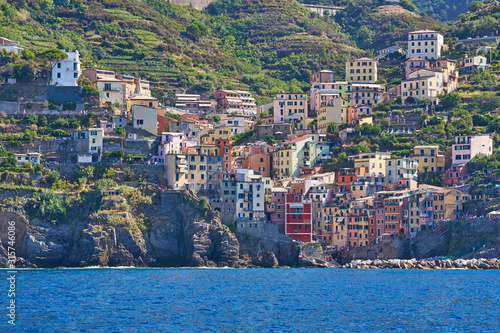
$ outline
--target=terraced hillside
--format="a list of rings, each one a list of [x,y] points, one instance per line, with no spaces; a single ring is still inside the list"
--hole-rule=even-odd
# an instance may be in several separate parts
[[[0,35],[21,42],[27,46],[35,48],[59,47],[65,49],[79,49],[86,65],[99,66],[119,72],[142,77],[150,80],[158,95],[164,90],[180,87],[190,88],[194,91],[211,93],[218,87],[252,89],[263,95],[275,90],[304,90],[309,72],[325,67],[331,68],[342,63],[346,57],[364,54],[337,31],[332,23],[326,22],[307,11],[294,0],[277,1],[265,0],[231,1],[234,10],[229,13],[217,11],[228,2],[220,0],[212,4],[210,8],[201,12],[187,6],[177,6],[163,0],[67,0],[36,0],[18,1],[11,4],[4,0],[0,0]]]

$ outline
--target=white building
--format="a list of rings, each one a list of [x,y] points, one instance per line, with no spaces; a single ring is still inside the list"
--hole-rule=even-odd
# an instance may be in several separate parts
[[[157,109],[144,106],[140,105],[132,105],[133,123],[133,127],[138,129],[142,129],[156,136],[158,127],[157,122]]]
[[[419,169],[418,160],[414,158],[403,157],[401,158],[390,158],[385,160],[386,166],[386,175],[388,183],[398,183],[401,179],[418,181],[418,171]]]
[[[488,134],[481,134],[483,135],[458,136],[455,138],[455,142],[452,146],[452,164],[455,165],[464,164],[471,160],[475,156],[479,153],[481,153],[488,156],[492,154],[493,145],[493,141],[492,137]]]
[[[86,163],[99,162],[101,159],[101,155],[103,152],[103,148],[104,128],[90,128],[87,130],[79,131],[73,133],[73,138],[77,141],[78,163]]]
[[[418,57],[424,59],[440,59],[441,55],[442,47],[444,43],[443,35],[436,31],[428,30],[421,30],[408,33],[408,49],[407,58],[413,58]]]
[[[474,73],[476,69],[480,69],[485,70],[490,66],[487,62],[487,58],[483,56],[479,55],[473,56],[468,56],[466,55],[464,59],[460,64],[460,73],[465,74],[472,74]]]
[[[21,46],[20,44],[13,41],[9,39],[2,37],[0,37],[0,50],[5,50],[8,52],[17,53],[15,54],[20,54],[25,47]]]
[[[402,103],[406,104],[408,99],[412,98],[414,102],[424,98],[430,98],[432,103],[435,105],[439,102],[438,96],[444,93],[444,75],[442,70],[424,69],[420,69],[410,74],[408,79],[402,81],[401,86]]]
[[[235,219],[239,221],[257,221],[264,222],[265,220],[264,206],[265,182],[264,178],[260,175],[254,175],[254,170],[250,169],[236,169],[237,175],[236,202]]]
[[[79,51],[71,52],[66,52],[63,50],[68,56],[68,58],[57,61],[52,61],[52,74],[51,85],[64,86],[78,86],[78,79],[82,72]]]

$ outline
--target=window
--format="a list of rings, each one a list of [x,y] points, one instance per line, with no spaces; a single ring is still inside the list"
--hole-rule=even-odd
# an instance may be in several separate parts
[[[57,73],[57,78],[61,78],[61,73]]]

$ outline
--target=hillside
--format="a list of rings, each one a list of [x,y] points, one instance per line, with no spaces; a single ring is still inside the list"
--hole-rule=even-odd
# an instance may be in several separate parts
[[[448,23],[456,20],[460,14],[467,12],[468,6],[471,0],[412,0],[413,4],[420,10],[435,19],[442,22]]]
[[[472,7],[470,11],[459,16],[458,20],[451,25],[449,29],[449,35],[463,39],[470,37],[482,36],[494,34],[497,35],[500,31],[500,1],[484,1],[484,5],[476,2],[476,5]]]
[[[446,27],[441,23],[424,14],[420,13],[409,1],[403,1],[398,5],[386,5],[385,1],[369,0],[352,0],[347,5],[343,11],[338,13],[335,17],[335,21],[342,27],[342,31],[348,33],[360,48],[377,50],[405,40],[409,31],[424,29],[442,30]]]
[[[162,0],[118,0],[72,0],[68,1],[36,0],[20,1],[10,4],[4,0],[0,0],[0,35],[20,42],[26,46],[37,49],[51,47],[80,50],[86,66],[94,65],[151,80],[155,95],[159,96],[166,90],[180,87],[189,88],[198,92],[214,92],[218,87],[252,89],[261,95],[271,91],[289,90],[293,91],[305,89],[309,73],[316,69],[339,67],[349,56],[359,56],[364,53],[357,48],[330,23],[318,18],[294,1],[232,1],[220,0],[201,12],[187,6],[176,6]]]

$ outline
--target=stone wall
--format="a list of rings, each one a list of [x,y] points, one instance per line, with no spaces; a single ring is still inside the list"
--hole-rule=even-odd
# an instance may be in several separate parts
[[[216,1],[214,0],[170,0],[174,3],[178,5],[187,6],[191,6],[196,9],[201,10],[202,10],[207,7],[210,3]]]
[[[337,261],[341,264],[347,263],[353,260],[364,260],[368,259],[372,260],[377,259],[410,259],[410,246],[409,239],[402,236],[389,239],[384,239],[380,244],[341,250],[338,254]]]

